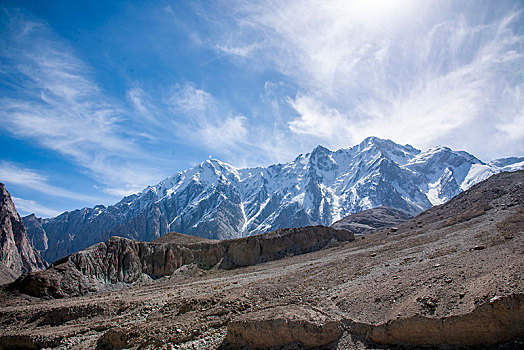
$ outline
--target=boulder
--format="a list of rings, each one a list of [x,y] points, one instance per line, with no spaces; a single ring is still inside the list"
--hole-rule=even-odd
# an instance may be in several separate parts
[[[232,347],[246,347],[258,349],[277,347],[298,343],[308,348],[318,347],[328,345],[338,340],[344,331],[340,318],[329,316],[308,306],[290,305],[257,311],[243,315],[228,323],[226,339]]]

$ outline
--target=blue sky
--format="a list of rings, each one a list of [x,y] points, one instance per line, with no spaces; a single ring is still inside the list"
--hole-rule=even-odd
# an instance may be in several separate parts
[[[524,5],[523,1],[424,1],[420,0],[292,1],[4,1],[0,2],[0,181],[5,182],[21,214],[33,213],[47,218],[63,211],[98,204],[110,204],[212,156],[240,167],[286,162],[320,144],[332,149],[351,146],[372,135],[425,149],[439,144],[470,152],[483,160],[524,155]]]

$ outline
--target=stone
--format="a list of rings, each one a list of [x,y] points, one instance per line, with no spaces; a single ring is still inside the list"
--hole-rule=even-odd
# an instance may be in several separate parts
[[[308,348],[318,347],[328,345],[338,340],[344,331],[340,319],[325,314],[310,307],[289,305],[291,306],[278,307],[245,314],[227,324],[226,341],[235,347],[246,346],[252,348],[263,348],[278,347],[295,343],[299,343]]]
[[[499,297],[492,302],[479,305],[470,313],[439,318],[432,318],[416,315],[411,317],[394,320],[375,326],[369,325],[359,329],[359,333],[363,334],[369,340],[379,344],[412,344],[418,346],[431,346],[445,344],[456,346],[478,346],[489,344],[507,342],[524,333],[524,294],[515,294],[505,297]]]

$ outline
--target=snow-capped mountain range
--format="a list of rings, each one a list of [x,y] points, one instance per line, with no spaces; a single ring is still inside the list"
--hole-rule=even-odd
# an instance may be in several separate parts
[[[110,207],[99,206],[66,212],[54,218],[40,219],[33,215],[23,218],[32,242],[47,242],[36,247],[49,262],[115,235],[141,240],[150,241],[172,231],[209,238],[226,239],[261,233],[284,227],[295,227],[319,224],[328,225],[350,214],[380,206],[390,206],[414,215],[434,205],[441,204],[464,190],[496,173],[524,169],[524,157],[500,159],[485,163],[468,153],[439,146],[423,152],[408,145],[403,146],[388,140],[370,137],[352,148],[335,151],[319,146],[310,153],[300,155],[292,162],[264,167],[240,169],[215,159],[209,159],[190,169],[179,173],[122,200]]]

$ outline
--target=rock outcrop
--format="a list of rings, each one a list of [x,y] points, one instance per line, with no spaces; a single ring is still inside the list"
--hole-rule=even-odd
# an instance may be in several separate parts
[[[379,207],[370,209],[354,214],[348,216],[332,224],[331,227],[338,229],[345,229],[356,234],[366,234],[378,230],[390,227],[393,227],[403,222],[412,218],[412,215],[394,208],[386,207]]]
[[[119,284],[129,284],[150,279],[155,279],[172,274],[183,265],[195,264],[204,269],[215,267],[222,269],[229,269],[257,264],[315,251],[336,243],[354,240],[353,232],[321,226],[313,226],[301,228],[282,229],[266,234],[232,240],[218,241],[195,239],[190,239],[185,235],[173,233],[157,242],[139,242],[119,237],[112,237],[106,242],[96,244],[82,251],[73,254],[54,263],[47,270],[25,274],[10,286],[26,294],[40,297],[47,296],[58,298],[68,296],[75,296],[107,289]]]
[[[2,274],[4,277],[9,275],[18,276],[25,272],[41,270],[47,267],[47,263],[33,247],[27,236],[26,230],[11,198],[9,193],[5,188],[4,184],[0,183],[0,262],[6,268]]]
[[[27,232],[28,232],[28,236],[33,246],[39,253],[44,252],[48,249],[48,241],[47,234],[45,230],[42,225],[44,219],[36,217],[33,213],[32,215],[27,216],[22,219]]]
[[[425,346],[434,346],[444,344],[455,346],[468,347],[507,342],[524,334],[524,294],[515,294],[504,297],[494,297],[490,300],[485,302],[477,307],[470,313],[439,318],[416,315],[411,317],[389,320],[388,322],[376,325],[362,324],[349,320],[345,320],[349,332],[363,336],[370,341],[379,344],[387,344]]]
[[[18,277],[11,269],[0,263],[0,285],[7,284],[13,281]]]
[[[315,348],[328,345],[338,340],[343,332],[343,325],[340,319],[326,314],[310,307],[298,306],[283,306],[245,314],[228,323],[226,341],[233,347],[241,347],[246,346],[250,348],[260,349],[275,348],[296,343],[300,344],[308,348]]]
[[[297,343],[309,348],[324,346],[337,342],[344,332],[355,335],[375,344],[412,346],[435,346],[442,345],[476,347],[488,344],[504,343],[524,334],[524,294],[514,294],[506,297],[495,297],[478,306],[470,313],[439,318],[416,315],[406,318],[393,319],[376,325],[357,322],[334,315],[330,315],[318,309],[310,307],[292,305],[261,310],[241,315],[228,323],[226,341],[229,347],[237,348],[246,347],[260,349],[275,348]]]
[[[239,239],[223,241],[220,243],[224,250],[223,260],[220,266],[226,269],[251,265],[280,259],[289,256],[298,255],[319,250],[331,244],[354,240],[354,234],[346,230],[339,230],[323,226],[307,226],[309,227],[280,229],[273,232]]]

